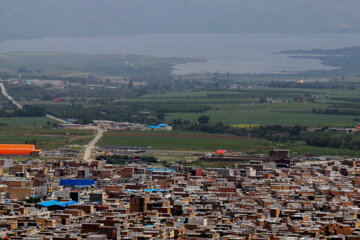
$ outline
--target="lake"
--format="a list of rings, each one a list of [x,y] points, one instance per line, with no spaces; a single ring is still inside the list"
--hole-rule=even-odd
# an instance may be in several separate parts
[[[189,63],[175,66],[173,73],[177,74],[226,72],[235,73],[264,73],[330,69],[330,67],[322,65],[320,61],[313,59],[297,59],[289,58],[285,55],[275,54],[273,53],[283,50],[293,49],[338,48],[354,46],[360,46],[360,34],[140,34],[136,35],[128,35],[93,37],[49,38],[8,40],[0,42],[0,52],[48,51],[55,52],[76,52],[92,54],[131,54],[173,57],[188,57],[205,58],[207,62],[197,63]]]

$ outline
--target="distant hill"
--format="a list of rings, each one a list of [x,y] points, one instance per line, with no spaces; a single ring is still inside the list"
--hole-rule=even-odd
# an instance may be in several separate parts
[[[312,55],[331,55],[350,56],[360,56],[360,47],[345,47],[347,48],[335,49],[321,49],[301,50],[288,50],[280,51],[279,54],[293,54]]]
[[[82,36],[113,34],[152,33],[321,33],[348,32],[360,32],[360,1],[356,0],[0,0],[0,39],[31,37]]]

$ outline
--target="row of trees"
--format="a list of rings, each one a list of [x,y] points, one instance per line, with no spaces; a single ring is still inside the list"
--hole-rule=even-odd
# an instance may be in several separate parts
[[[327,108],[323,109],[319,108],[313,108],[312,111],[313,114],[324,114],[341,115],[360,115],[360,111],[356,110],[343,110],[336,108]]]
[[[299,83],[295,81],[271,81],[269,85],[269,87],[280,88],[298,88],[305,89],[303,88],[318,89],[347,89],[351,90],[356,89],[357,85],[356,83],[347,84],[342,81],[320,82],[309,82]]]
[[[238,128],[225,125],[221,122],[218,122],[214,124],[209,124],[210,116],[203,115],[198,118],[196,122],[192,122],[187,120],[177,119],[173,119],[172,124],[174,130],[178,130],[195,131],[211,133],[231,134],[256,138],[265,139],[272,141],[302,140],[305,140],[306,144],[319,147],[342,148],[353,150],[360,150],[360,139],[355,136],[343,135],[337,136],[317,134],[307,136],[300,133],[306,129],[306,127],[297,125],[292,126],[272,125],[254,127],[244,128]]]
[[[120,155],[112,155],[104,156],[106,155],[101,155],[96,157],[96,160],[104,160],[107,162],[105,163],[114,164],[124,165],[134,160],[139,160],[143,162],[152,163],[157,163],[158,161],[158,159],[156,157],[152,156],[138,156]]]
[[[305,138],[307,139],[305,140],[308,145],[320,147],[340,148],[344,148],[352,150],[360,150],[360,139],[350,136],[340,136],[320,135],[311,135]]]
[[[293,126],[271,125],[254,127],[246,128],[239,128],[233,127],[226,125],[222,122],[218,122],[214,124],[209,124],[210,117],[206,115],[201,115],[194,123],[188,120],[176,119],[172,119],[172,125],[174,130],[193,131],[205,132],[210,133],[219,133],[224,134],[224,133],[257,138],[264,138],[270,140],[275,141],[279,140],[279,136],[283,135],[291,137],[299,135],[301,131],[307,128],[297,125]],[[288,139],[283,137],[282,139]]]
[[[32,105],[27,105],[23,106],[23,109],[18,109],[15,105],[11,104],[6,106],[1,109],[0,110],[0,117],[26,117],[45,116],[46,114],[45,110],[44,108]]]

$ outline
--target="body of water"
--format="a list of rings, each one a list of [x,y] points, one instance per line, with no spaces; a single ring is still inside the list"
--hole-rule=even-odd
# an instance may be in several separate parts
[[[330,67],[322,65],[320,61],[313,59],[293,59],[286,56],[274,53],[282,50],[297,49],[330,48],[339,48],[355,46],[360,46],[360,34],[141,34],[137,35],[131,35],[73,38],[53,38],[31,39],[8,40],[0,42],[0,52],[36,52],[40,51],[63,52],[76,52],[92,54],[127,54],[149,55],[163,57],[186,57],[205,58],[207,62],[195,63],[189,63],[175,66],[174,73],[181,74],[214,72],[225,73],[264,73],[330,69]]]

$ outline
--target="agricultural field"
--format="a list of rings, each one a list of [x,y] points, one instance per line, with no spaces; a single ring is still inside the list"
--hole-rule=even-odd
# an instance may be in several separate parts
[[[273,74],[253,76],[239,75],[200,75],[178,76],[171,74],[171,67],[177,64],[190,61],[200,61],[200,59],[166,58],[159,58],[147,56],[123,55],[92,55],[69,53],[11,53],[2,55],[0,66],[0,75],[5,81],[9,94],[24,105],[30,105],[38,110],[38,114],[45,112],[64,119],[69,118],[76,119],[81,123],[87,124],[96,119],[136,122],[155,124],[159,122],[172,123],[174,118],[196,122],[199,116],[206,115],[210,117],[209,125],[221,122],[226,125],[250,124],[261,125],[272,125],[277,124],[290,126],[295,124],[311,127],[329,127],[352,126],[356,124],[360,114],[359,107],[355,102],[360,98],[357,88],[360,84],[356,77],[317,77],[317,73],[300,73],[307,75],[312,74],[313,79],[305,76],[302,84],[297,82],[302,77],[298,74]],[[0,116],[18,116],[3,106]],[[62,98],[64,102],[56,103],[52,100]],[[25,116],[31,115],[35,110],[31,109]],[[332,108],[337,108],[339,112],[334,112]],[[18,80],[18,74],[23,76]],[[350,102],[350,108],[345,106]],[[321,110],[314,113],[314,109]]]
[[[45,149],[48,150],[62,147],[66,145],[78,145],[82,146],[87,144],[93,138],[92,131],[84,130],[80,131],[76,130],[68,130],[54,131],[54,129],[47,129],[45,130],[35,129],[35,131],[31,131],[28,129],[24,129],[18,128],[15,130],[5,128],[5,129],[0,128],[0,144],[7,144],[5,143],[13,144],[35,144],[37,148]]]
[[[54,120],[46,117],[3,117],[1,118],[0,119],[0,125],[5,125],[12,128],[18,128],[16,127],[24,128],[22,127],[29,128],[39,128],[43,126],[47,126],[58,122]]]
[[[49,150],[51,149],[60,148],[67,145],[76,145],[81,146],[85,145],[90,142],[93,137],[93,130],[78,130],[46,128],[41,128],[39,127],[47,124],[48,118],[11,118],[7,119],[1,118],[0,122],[6,123],[9,125],[0,127],[0,144],[35,144],[37,148]]]
[[[217,134],[196,133],[190,132],[158,132],[154,131],[134,132],[122,132],[110,131],[105,133],[104,137],[100,141],[97,145],[104,146],[150,146],[155,149],[191,150],[204,151],[214,151],[217,149],[226,149],[229,151],[241,151],[249,153],[254,152],[266,152],[271,143],[267,141],[231,135]]]
[[[275,104],[267,104],[249,105],[245,106],[228,104],[229,105],[213,105],[211,110],[205,112],[204,114],[209,116],[212,123],[221,122],[228,125],[239,124],[275,125],[277,124],[282,125],[295,125],[295,124],[315,127],[330,126],[334,127],[343,126],[352,126],[355,124],[353,116],[347,116],[335,115],[331,116],[327,115],[316,115],[311,113],[312,108],[328,106],[324,104],[298,103],[295,104],[281,103]],[[179,118],[192,121],[196,121],[200,114],[190,113],[170,113],[165,117],[168,121]]]
[[[154,149],[170,149],[192,151],[212,151],[219,148],[250,153],[264,153],[272,145],[289,149],[297,153],[335,154],[355,155],[345,148],[354,149],[355,138],[351,146],[342,138],[336,149],[325,147],[315,147],[303,134],[306,128],[314,128],[353,127],[360,122],[360,82],[357,76],[345,75],[341,72],[308,72],[289,74],[261,74],[257,75],[225,74],[205,74],[181,76],[171,74],[171,69],[174,65],[185,62],[202,61],[199,59],[163,58],[129,55],[95,55],[60,53],[12,53],[3,55],[0,64],[0,75],[9,93],[24,106],[24,110],[18,110],[5,99],[0,96],[0,126],[10,129],[14,128],[37,129],[56,127],[56,123],[43,117],[47,113],[63,119],[72,119],[74,123],[89,124],[98,119],[154,125],[161,123],[170,124],[176,131],[167,133],[151,132],[132,133],[124,132],[107,132],[98,144],[102,146],[114,145],[141,146],[151,145]],[[92,133],[70,137],[71,133],[64,135],[53,128],[57,139],[52,141],[53,134],[40,133],[36,141],[45,148],[52,148],[56,145],[80,145],[74,148],[79,148],[91,138]],[[22,139],[10,134],[9,141],[35,141],[30,131],[24,129],[25,134]],[[302,133],[289,133],[294,126],[300,128]],[[245,129],[260,129],[257,133],[253,134]],[[265,127],[267,132],[261,132]],[[275,126],[282,126],[282,130]]]
[[[92,77],[121,80],[124,76],[140,76],[145,74],[154,75],[168,74],[173,65],[185,63],[202,61],[201,59],[189,58],[172,58],[130,55],[131,54],[122,55],[118,54],[114,55],[91,55],[79,53],[45,52],[14,52],[12,53],[2,53],[0,57],[1,62],[0,67],[0,72],[4,74],[13,75],[21,74],[28,78],[43,78],[47,76],[51,79],[61,79],[75,81],[85,77],[86,79],[90,74]]]
[[[83,123],[89,123],[93,119],[104,119],[118,121],[141,122],[153,124],[157,121],[171,123],[174,118],[196,122],[199,116],[206,115],[210,117],[210,124],[221,122],[226,125],[273,125],[277,124],[289,126],[296,124],[311,127],[350,127],[355,125],[360,112],[357,102],[360,98],[358,90],[324,89],[311,90],[307,89],[280,89],[265,87],[260,87],[256,89],[248,88],[237,90],[199,91],[171,91],[147,93],[137,97],[127,94],[125,88],[88,88],[70,87],[66,90],[56,89],[42,89],[41,87],[8,85],[8,91],[18,99],[26,99],[26,101],[19,101],[24,104],[28,104],[44,111],[62,118],[73,118],[78,119]],[[340,112],[336,114],[317,114],[313,112],[314,108],[324,110],[329,108],[339,108]],[[62,103],[53,103],[54,98],[63,97],[66,101]],[[305,101],[299,101],[302,96]],[[346,111],[343,115],[340,111]]]
[[[256,90],[252,89],[242,89],[241,91],[195,92],[172,92],[158,93],[143,96],[139,99],[132,101],[143,102],[149,101],[159,105],[160,103],[167,104],[175,103],[190,104],[200,104],[204,106],[209,106],[212,108],[202,113],[192,112],[170,112],[166,114],[166,118],[167,122],[171,122],[171,120],[180,118],[184,120],[196,121],[199,116],[204,114],[210,116],[210,123],[222,122],[228,125],[244,124],[271,125],[277,124],[284,125],[294,125],[296,124],[315,127],[332,126],[336,127],[341,126],[352,126],[356,124],[354,115],[329,115],[313,114],[311,109],[318,108],[326,108],[341,101],[334,99],[346,96],[351,97],[359,97],[358,91],[354,90],[328,90],[318,89],[314,90],[304,89],[276,89],[263,87]],[[293,100],[301,96],[311,96],[311,101],[301,102]],[[261,98],[267,98],[269,102],[260,102]]]
[[[303,141],[274,142],[266,140],[225,134],[216,134],[185,132],[165,132],[155,131],[133,132],[127,132],[109,131],[104,134],[103,138],[99,141],[98,146],[140,146],[144,147],[149,146],[156,150],[160,150],[185,151],[181,154],[173,154],[172,159],[179,159],[179,156],[182,156],[189,151],[213,153],[218,149],[225,149],[229,151],[248,153],[267,153],[270,146],[274,146],[280,149],[289,149],[293,155],[314,154],[320,156],[327,155],[336,156],[334,155],[352,156],[356,156],[358,152],[340,148],[321,147],[309,146]]]

